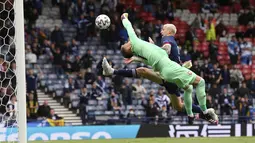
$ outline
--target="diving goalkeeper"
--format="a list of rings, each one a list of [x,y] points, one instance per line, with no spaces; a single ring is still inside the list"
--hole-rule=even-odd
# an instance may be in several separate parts
[[[188,69],[183,67],[169,59],[167,54],[164,50],[159,47],[155,45],[142,40],[137,37],[131,24],[127,17],[127,14],[123,14],[121,18],[122,22],[128,33],[130,41],[121,46],[121,52],[125,58],[130,58],[136,56],[140,58],[146,64],[151,66],[155,71],[160,73],[160,75],[165,81],[169,82],[174,83],[180,88],[184,89],[184,102],[186,111],[189,119],[189,123],[192,124],[194,119],[194,116],[192,110],[192,96],[193,86],[196,86],[196,93],[199,104],[202,110],[204,115],[211,114],[215,114],[212,116],[218,116],[214,113],[209,113],[206,106],[206,102],[205,83],[204,79],[198,76],[194,73]]]

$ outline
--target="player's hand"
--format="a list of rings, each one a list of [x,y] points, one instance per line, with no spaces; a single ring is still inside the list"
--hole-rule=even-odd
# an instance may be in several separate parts
[[[121,16],[121,20],[128,18],[128,13],[123,13]]]
[[[182,66],[189,69],[192,67],[192,63],[190,59],[189,61],[184,62]]]
[[[133,62],[133,58],[125,58],[124,61],[125,64],[129,64]]]
[[[151,44],[154,44],[154,42],[150,36],[149,39],[148,39]]]

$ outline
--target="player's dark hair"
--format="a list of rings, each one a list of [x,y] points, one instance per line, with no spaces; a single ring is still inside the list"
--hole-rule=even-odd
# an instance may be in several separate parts
[[[134,55],[132,53],[127,51],[128,50],[124,50],[126,49],[121,47],[121,52],[124,58],[130,58]]]

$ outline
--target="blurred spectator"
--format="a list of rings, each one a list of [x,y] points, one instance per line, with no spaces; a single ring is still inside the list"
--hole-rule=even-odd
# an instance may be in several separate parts
[[[215,0],[211,0],[210,5],[210,11],[211,13],[215,13],[218,12],[218,5]]]
[[[219,37],[223,37],[227,36],[228,29],[227,28],[224,24],[222,20],[221,20],[219,24],[215,27],[216,31],[216,36]]]
[[[80,73],[77,73],[77,77],[75,81],[75,89],[80,89],[85,87],[86,89],[86,84],[84,78],[82,74],[82,72],[78,72]]]
[[[33,69],[28,69],[27,75],[26,76],[27,92],[28,93],[29,93],[33,92],[34,94],[34,99],[37,100],[37,87],[38,87],[37,83],[38,79],[38,75],[36,73],[35,75]]]
[[[240,48],[237,41],[235,36],[232,36],[231,42],[230,40],[228,43],[228,51],[230,58],[232,66],[233,65],[237,64],[238,58],[238,56],[240,52]]]
[[[63,118],[59,116],[55,113],[54,109],[51,109],[50,111],[50,115],[48,117],[49,119],[56,120],[63,119]]]
[[[232,95],[230,99],[230,102],[232,110],[236,110],[237,108],[237,101],[235,95]]]
[[[53,55],[52,59],[53,57],[53,63],[55,66],[54,65],[55,71],[55,72],[57,75],[61,75],[65,72],[64,71],[62,67],[64,65],[63,63],[62,54],[60,48],[55,48],[55,44],[52,44],[51,49]]]
[[[217,62],[218,50],[218,46],[211,41],[209,44],[209,52],[210,54],[209,55],[212,62],[212,63],[216,63]]]
[[[207,22],[207,20],[205,20],[206,32],[206,40],[209,41],[215,41],[216,39],[216,34],[215,27],[217,23],[217,20],[212,17],[209,17]]]
[[[117,49],[118,51],[119,45],[119,40],[118,29],[116,29],[116,26],[112,24],[110,28],[109,35],[109,40],[108,44],[107,49],[111,49],[115,52]]]
[[[64,34],[63,33],[58,26],[55,26],[55,29],[52,31],[51,36],[51,40],[54,44],[55,42],[57,46],[61,45],[64,41]]]
[[[237,40],[238,38],[238,40],[244,38],[244,34],[245,30],[244,32],[242,26],[238,26],[237,31],[235,34]]]
[[[163,109],[164,106],[166,108],[166,112],[170,111],[169,110],[170,98],[165,94],[164,93],[163,87],[162,89],[161,86],[158,90],[158,94],[155,99],[155,101],[158,105],[160,110],[162,111]]]
[[[210,13],[211,6],[208,0],[204,0],[202,8],[202,12],[205,13]]]
[[[91,94],[91,99],[93,99],[97,100],[101,99],[102,93],[103,95],[103,90],[100,88],[96,82],[93,82],[91,91],[90,96]]]
[[[133,92],[135,96],[137,99],[142,99],[140,98],[144,97],[145,93],[146,95],[146,90],[142,84],[142,82],[139,78],[136,83],[136,84],[131,85],[134,87],[134,91]]]
[[[209,75],[211,83],[212,84],[217,83],[215,84],[220,84],[220,83],[222,79],[221,71],[218,67],[218,63],[216,63],[214,64],[212,69],[210,69],[210,75]]]
[[[253,23],[251,21],[248,25],[246,32],[244,33],[244,37],[248,38],[252,38],[255,37],[255,28]]]
[[[216,101],[214,100],[218,99],[219,95],[221,94],[221,90],[217,85],[215,82],[213,85],[212,83],[212,87],[208,90],[208,97],[209,95],[212,99],[212,100]],[[208,100],[210,100],[209,98]]]
[[[29,92],[28,94],[27,109],[27,115],[29,119],[37,119],[38,114],[37,116],[38,105],[38,102],[36,98],[35,100],[34,94],[33,92]]]
[[[88,103],[89,97],[89,93],[88,93],[86,88],[84,87],[82,88],[81,89],[81,94],[79,95],[80,99],[79,105],[80,115],[80,116],[82,120],[83,125],[86,124],[86,113],[87,115],[86,110],[86,106]]]
[[[221,115],[231,115],[232,107],[231,109],[230,96],[228,93],[227,88],[224,88],[223,91],[224,92],[220,94],[219,98],[219,102],[218,102],[220,106]]]
[[[228,65],[224,65],[224,68],[221,70],[222,84],[224,87],[228,87],[228,86],[230,83],[230,70],[228,69]]]
[[[69,48],[69,54],[76,56],[79,56],[79,52],[80,48],[79,50],[79,45],[78,45],[76,40],[74,39],[72,39],[71,44]]]
[[[240,43],[241,55],[241,63],[247,65],[251,65],[252,61],[252,43],[244,41],[244,39],[242,38],[240,38],[240,42],[239,45]]]
[[[83,55],[81,59],[82,64],[82,68],[85,69],[92,68],[92,65],[94,61],[96,61],[94,57],[92,55],[92,51],[91,50],[87,50],[86,54]]]
[[[158,105],[154,102],[156,101],[152,99],[154,98],[150,98],[147,102],[147,104],[145,98],[143,98],[141,105],[145,108],[147,120],[146,122],[148,123],[155,120],[155,118],[158,114]]]
[[[87,0],[86,8],[87,12],[87,13],[94,12],[95,14],[96,7],[94,1],[95,0]]]
[[[102,11],[101,9],[102,13],[107,13],[111,11],[112,12],[116,10],[117,2],[117,0],[101,0],[101,5]]]
[[[72,63],[69,55],[68,54],[63,62],[64,63],[63,66],[64,71],[68,74],[71,74],[73,70],[72,64],[73,65]]]
[[[26,50],[26,63],[31,64],[36,64],[37,62],[37,56],[33,53],[32,52],[31,47],[30,49],[30,45],[27,45]]]
[[[38,115],[38,117],[42,117],[45,118],[49,116],[50,115],[50,111],[51,109],[49,105],[48,106],[48,102],[46,99],[43,104],[44,105],[40,105],[38,109],[38,113],[37,111]]]
[[[78,56],[75,56],[75,60],[72,64],[72,71],[75,72],[79,72],[82,65],[81,66],[82,63],[80,59],[80,56],[76,55]]]
[[[253,12],[247,9],[244,9],[244,13],[241,13],[238,18],[238,23],[241,25],[246,25],[244,26],[248,25],[249,22],[254,22],[254,14],[252,13]]]
[[[106,84],[102,77],[103,76],[97,76],[97,78],[96,83],[101,90],[104,91],[105,87],[106,89]]]
[[[96,81],[96,77],[95,72],[94,74],[91,70],[91,68],[88,68],[86,73],[85,74],[84,79],[85,77],[85,83],[87,84],[91,84]]]
[[[131,108],[128,113],[127,116],[127,120],[128,118],[127,123],[127,124],[131,124],[131,121],[137,118],[136,113],[135,115],[134,109]]]
[[[133,94],[132,89],[132,85],[130,84],[128,79],[125,79],[124,81],[124,85],[122,85],[121,91],[122,95],[122,99],[123,103],[125,106],[128,105],[132,105],[132,98]]]
[[[238,97],[248,97],[250,93],[250,91],[247,87],[246,82],[242,82],[242,86],[238,89],[237,89],[236,93]]]
[[[194,59],[193,64],[191,68],[191,72],[192,70],[195,74],[200,75],[201,75],[201,68],[198,64],[198,62],[199,61],[195,60]]]
[[[249,113],[249,104],[246,100],[245,102],[245,98],[243,96],[238,103],[237,106],[238,111],[239,115],[239,123],[247,123],[248,119],[248,117],[247,117]]]
[[[213,96],[208,95],[207,97],[207,101],[206,102],[207,108],[215,108],[215,106],[216,108],[215,101],[212,97]]]
[[[247,86],[251,91],[252,92],[254,93],[255,91],[255,75],[253,72],[251,77],[252,78],[247,81]],[[255,96],[253,97],[254,99],[255,97]]]
[[[8,113],[6,114],[10,114],[6,116],[9,116],[12,118],[10,119],[16,119],[17,115],[17,110],[18,112],[17,108],[18,109],[17,99],[15,95],[11,96],[10,100],[8,102],[6,108],[8,109],[6,109]]]
[[[233,69],[230,70],[230,84],[231,88],[235,89],[239,88],[239,84],[244,80],[244,78],[241,71],[238,69],[237,68],[236,64],[235,66],[234,64]]]
[[[75,89],[75,85],[72,78],[69,78],[67,83],[66,81],[63,91],[64,93],[63,102],[64,106],[67,107],[68,107],[68,106],[70,102],[70,97],[72,93]]]
[[[85,43],[83,42],[87,40],[87,26],[90,25],[90,21],[87,19],[86,19],[84,15],[81,15],[79,20],[77,20],[77,37],[76,35],[77,40],[81,42],[81,44]]]
[[[121,108],[121,104],[119,98],[118,100],[118,96],[117,98],[116,95],[112,90],[111,95],[108,100],[107,105],[107,110],[119,110]]]
[[[187,50],[184,50],[180,57],[181,57],[181,61],[184,62],[191,60],[191,56],[188,52]]]
[[[68,12],[69,6],[70,4],[68,0],[60,0],[59,6],[60,14],[61,19],[65,22],[68,18]]]

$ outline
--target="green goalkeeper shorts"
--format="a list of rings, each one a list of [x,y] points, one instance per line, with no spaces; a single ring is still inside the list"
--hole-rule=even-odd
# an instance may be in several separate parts
[[[186,68],[181,66],[178,64],[174,62],[169,59],[163,59],[158,62],[158,67],[157,69],[159,70],[160,74],[161,77],[168,82],[174,83],[180,88],[184,88],[188,85],[192,84],[196,78],[197,75],[193,72],[190,70]]]

